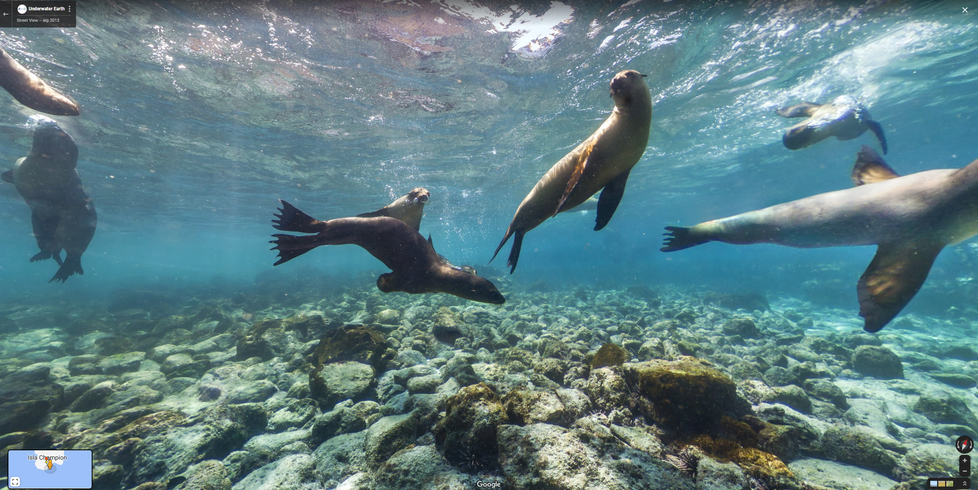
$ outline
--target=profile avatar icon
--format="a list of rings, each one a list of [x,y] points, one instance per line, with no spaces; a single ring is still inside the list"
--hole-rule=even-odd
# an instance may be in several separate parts
[[[965,454],[970,452],[974,447],[974,440],[970,436],[964,435],[957,439],[955,444],[956,448],[960,453]]]
[[[22,4],[19,4],[17,8],[17,12],[22,15],[27,13],[27,9],[26,5]]]

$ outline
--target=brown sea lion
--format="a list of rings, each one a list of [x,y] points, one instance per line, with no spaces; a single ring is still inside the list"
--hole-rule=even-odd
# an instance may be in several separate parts
[[[802,248],[859,245],[879,245],[876,255],[859,280],[857,288],[861,316],[865,318],[865,330],[875,332],[884,327],[914,296],[923,284],[936,257],[947,244],[955,244],[978,234],[978,159],[962,169],[931,170],[900,177],[869,147],[863,146],[857,157],[852,177],[857,187],[818,195],[726,218],[701,223],[690,228],[668,226],[662,251],[676,251],[711,241],[739,244],[770,243]]]
[[[22,104],[32,109],[54,115],[76,116],[80,114],[80,109],[75,101],[57,91],[10,56],[7,52],[0,48],[0,85]]]
[[[44,116],[33,115],[27,124],[33,128],[33,144],[29,155],[19,159],[12,169],[0,175],[4,181],[15,184],[18,191],[32,210],[32,222],[34,235],[41,251],[29,260],[33,261],[53,258],[61,266],[51,280],[64,281],[73,274],[84,274],[80,260],[96,230],[97,216],[92,200],[84,190],[76,168],[78,149],[71,136],[58,126],[56,122]],[[67,253],[63,263],[60,254],[62,249]]]
[[[421,186],[413,189],[406,195],[399,198],[390,204],[374,212],[360,214],[356,217],[378,217],[385,216],[395,218],[400,220],[412,227],[415,231],[419,230],[421,221],[423,216],[424,206],[427,202],[430,196],[430,192]]]
[[[867,129],[872,131],[880,142],[883,153],[887,154],[887,145],[881,125],[872,119],[867,108],[850,96],[845,95],[837,97],[832,103],[822,105],[806,102],[776,110],[777,115],[788,118],[807,117],[808,119],[789,128],[783,136],[783,144],[790,150],[801,149],[833,136],[840,140],[850,140],[862,135]]]
[[[473,270],[466,270],[452,265],[435,251],[430,241],[401,220],[385,216],[340,218],[318,223],[319,232],[315,235],[303,236],[276,234],[272,250],[278,250],[279,258],[273,265],[279,265],[322,245],[354,244],[363,248],[393,271],[383,274],[377,279],[377,287],[384,293],[399,291],[415,294],[426,293],[449,293],[465,299],[486,303],[501,304],[506,300],[490,281],[475,274]],[[285,206],[291,206],[284,201],[280,201]]]
[[[408,194],[397,199],[390,204],[376,211],[357,215],[357,217],[375,217],[386,216],[401,220],[418,232],[423,215],[424,207],[430,196],[430,192],[421,186],[411,190]],[[273,220],[273,227],[283,231],[307,233],[317,233],[323,230],[323,222],[315,219],[296,208],[286,201],[282,201],[281,215],[276,215],[277,219]]]
[[[641,73],[633,70],[618,72],[612,81],[610,91],[615,104],[613,112],[594,133],[554,165],[538,182],[521,203],[503,238],[494,253],[493,260],[510,236],[514,236],[514,241],[507,263],[513,273],[517,264],[524,235],[547,219],[580,205],[599,190],[603,189],[597,207],[595,231],[600,230],[608,223],[620,203],[630,171],[643,155],[648,142],[652,112],[651,95]]]

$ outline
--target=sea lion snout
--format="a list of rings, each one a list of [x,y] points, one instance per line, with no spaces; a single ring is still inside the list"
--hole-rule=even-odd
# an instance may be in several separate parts
[[[626,71],[619,72],[613,79],[610,86],[610,93],[613,98],[616,95],[627,95],[631,90],[631,88],[636,79],[639,79],[646,76],[634,70],[624,70]]]
[[[505,299],[495,286],[489,280],[473,274],[465,273],[468,277],[467,280],[470,281],[470,288],[468,291],[454,293],[459,296],[471,300],[491,304],[505,304]]]
[[[411,202],[415,203],[426,204],[430,196],[430,192],[425,188],[419,187],[414,189],[409,193],[408,197]]]
[[[610,85],[610,93],[615,102],[616,107],[621,110],[631,108],[632,104],[637,104],[640,108],[643,104],[644,98],[648,96],[648,88],[643,78],[646,76],[634,70],[626,70],[616,74]],[[638,96],[637,102],[634,100],[636,95]]]

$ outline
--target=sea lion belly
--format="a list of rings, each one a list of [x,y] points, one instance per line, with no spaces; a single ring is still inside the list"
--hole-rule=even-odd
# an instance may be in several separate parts
[[[948,232],[948,221],[943,210],[950,200],[945,185],[946,177],[955,170],[942,169],[923,172],[884,182],[826,193],[702,224],[706,232],[716,240],[736,244],[769,243],[802,248],[877,244],[923,234],[932,234],[937,241],[944,241]]]

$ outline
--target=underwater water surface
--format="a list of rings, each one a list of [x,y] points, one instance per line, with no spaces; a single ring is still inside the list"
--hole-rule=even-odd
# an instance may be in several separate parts
[[[968,239],[941,252],[919,294],[878,334],[863,333],[856,284],[877,250],[871,246],[806,249],[713,243],[674,253],[660,253],[665,226],[688,226],[854,185],[849,177],[862,144],[881,151],[871,131],[847,142],[831,138],[795,152],[782,145],[782,132],[800,120],[777,116],[778,108],[850,95],[866,105],[887,136],[886,162],[900,174],[964,166],[978,158],[978,7],[965,2],[718,1],[538,2],[414,1],[248,2],[78,2],[77,28],[0,29],[0,47],[79,105],[81,116],[52,116],[79,146],[77,171],[98,212],[98,228],[82,260],[84,274],[49,283],[57,264],[29,259],[37,252],[29,209],[13,185],[0,181],[0,376],[7,414],[35,413],[0,424],[0,449],[93,449],[97,488],[201,488],[206,475],[221,474],[212,488],[468,488],[491,483],[507,488],[924,488],[927,477],[960,477],[954,442],[961,435],[978,436],[978,354],[970,341],[978,330],[978,242]],[[388,268],[358,246],[323,246],[279,266],[269,243],[280,198],[322,221],[377,210],[419,185],[431,191],[419,229],[452,264],[472,266],[507,298],[503,306],[469,302],[444,294],[380,293],[374,283]],[[654,104],[649,141],[608,227],[594,232],[595,210],[563,212],[527,234],[515,273],[505,266],[509,243],[488,263],[523,197],[550,167],[598,128],[614,108],[608,83],[627,68],[644,73]],[[0,107],[0,159],[4,172],[31,149],[30,110],[8,96]],[[661,394],[638,382],[656,369],[686,373],[691,392]],[[604,344],[618,345],[627,367],[595,364]],[[694,418],[670,417],[660,402],[675,398]],[[333,331],[379,343],[328,345]],[[701,415],[684,400],[710,400]],[[482,423],[469,413],[459,407],[483,406]],[[704,378],[720,383],[696,393]]]

